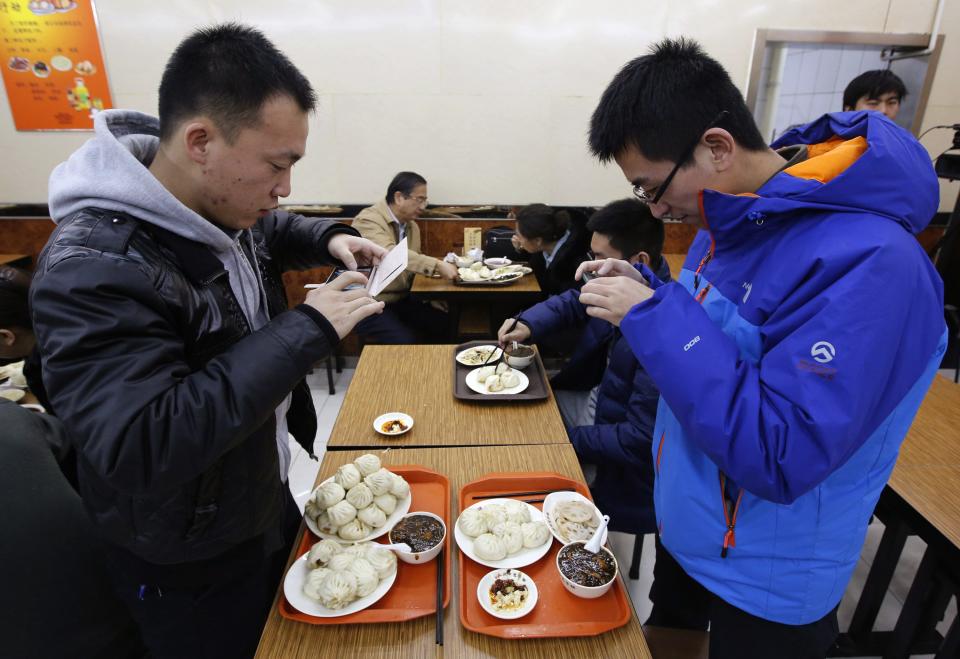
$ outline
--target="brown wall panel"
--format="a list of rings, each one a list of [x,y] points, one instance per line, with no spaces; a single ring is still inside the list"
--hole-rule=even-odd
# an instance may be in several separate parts
[[[451,251],[461,254],[463,246],[463,229],[467,227],[479,227],[484,230],[497,226],[514,226],[516,221],[505,219],[430,219],[420,220],[423,253],[440,257]],[[29,254],[35,262],[55,226],[49,218],[2,218],[0,222],[0,253],[16,253]],[[306,295],[304,284],[324,282],[332,270],[328,267],[304,271],[284,273],[283,279],[291,306],[302,303]],[[664,253],[682,254],[686,253],[698,229],[689,225],[670,223],[665,226]],[[943,227],[928,227],[918,236],[918,240],[927,252],[931,251],[943,233]],[[350,335],[341,346],[342,355],[359,355],[359,346],[354,335]],[[351,220],[341,220],[349,224]]]

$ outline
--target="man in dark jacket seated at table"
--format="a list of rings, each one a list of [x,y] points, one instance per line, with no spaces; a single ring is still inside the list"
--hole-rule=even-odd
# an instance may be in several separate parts
[[[655,531],[652,494],[653,474],[651,455],[651,437],[659,396],[658,391],[615,326],[587,315],[585,306],[579,302],[579,290],[572,289],[523,311],[514,331],[506,332],[514,322],[509,318],[499,330],[499,342],[535,342],[552,333],[571,327],[583,328],[583,335],[565,367],[551,381],[573,446],[582,464],[596,465],[596,475],[591,484],[591,490],[598,507],[611,517],[610,530],[639,534]],[[611,257],[648,265],[662,281],[670,281],[669,267],[661,254],[664,238],[663,221],[652,216],[647,207],[635,199],[624,199],[607,204],[590,218],[587,227],[592,233],[591,248],[594,258]]]

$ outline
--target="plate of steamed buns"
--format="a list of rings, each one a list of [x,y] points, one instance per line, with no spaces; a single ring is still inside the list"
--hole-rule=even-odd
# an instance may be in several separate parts
[[[335,617],[347,615],[367,608],[377,602],[389,591],[397,577],[397,560],[395,554],[378,543],[368,542],[345,546],[334,540],[323,539],[312,546],[309,552],[298,558],[290,567],[284,580],[284,593],[289,603],[298,610],[309,615],[320,617]]]
[[[479,394],[515,394],[523,392],[529,386],[529,378],[522,372],[512,368],[503,361],[495,365],[484,366],[471,371],[466,375],[465,382],[470,389]]]
[[[475,562],[493,568],[520,568],[536,562],[548,552],[553,539],[540,511],[532,505],[514,499],[499,498],[477,502],[461,512],[454,529],[454,536],[460,550]]]
[[[409,484],[400,476],[382,467],[379,457],[373,454],[364,454],[354,461],[340,467],[334,476],[322,482],[313,492],[305,504],[304,517],[308,527],[317,537],[350,542],[360,542],[370,540],[385,534],[409,511],[412,499]]]

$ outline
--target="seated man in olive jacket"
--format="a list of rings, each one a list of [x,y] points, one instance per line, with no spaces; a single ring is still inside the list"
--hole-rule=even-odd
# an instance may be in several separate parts
[[[95,115],[95,136],[52,172],[48,204],[57,226],[39,260],[30,296],[46,391],[76,450],[80,495],[107,547],[107,568],[117,594],[132,613],[152,657],[250,657],[254,652],[300,518],[286,483],[290,462],[289,433],[312,456],[317,422],[305,376],[362,319],[382,309],[363,289],[364,276],[354,271],[309,294],[304,303],[288,310],[281,271],[331,264],[354,269],[387,253],[343,224],[277,211],[279,199],[290,194],[290,169],[304,154],[315,94],[305,76],[258,31],[235,23],[198,30],[182,42],[168,61],[159,89],[159,120],[137,112],[111,109]]]
[[[402,344],[443,341],[448,321],[445,313],[427,303],[412,300],[408,295],[416,273],[428,276],[438,276],[453,280],[459,275],[456,266],[420,253],[421,247],[420,231],[416,220],[427,206],[427,181],[415,172],[399,172],[391,182],[384,199],[360,212],[352,225],[363,237],[389,250],[406,237],[408,245],[408,267],[376,298],[386,304],[383,314],[362,320],[357,326],[357,332],[366,343]]]

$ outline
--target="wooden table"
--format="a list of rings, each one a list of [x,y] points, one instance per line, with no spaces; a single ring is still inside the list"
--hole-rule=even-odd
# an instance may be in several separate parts
[[[465,307],[483,307],[482,311],[487,317],[486,327],[481,336],[495,336],[503,319],[514,313],[545,299],[534,274],[530,274],[507,286],[485,285],[458,285],[444,278],[432,278],[417,273],[409,293],[414,300],[446,302],[449,310],[449,320],[448,339],[457,342],[459,335],[460,316]]]
[[[300,657],[379,657],[392,659],[414,657],[521,657],[535,659],[563,657],[644,659],[650,657],[639,623],[635,617],[625,626],[595,637],[548,639],[506,640],[470,632],[461,626],[459,618],[459,595],[456,586],[444,619],[444,644],[442,648],[435,645],[435,616],[429,616],[402,623],[389,624],[321,626],[290,621],[280,616],[275,601],[263,632],[257,654],[258,658],[294,659]],[[488,473],[496,471],[551,471],[582,480],[583,476],[573,450],[568,446],[546,446],[542,445],[428,449],[384,452],[381,457],[385,465],[408,464],[422,465],[444,474],[451,480],[451,511],[458,511],[457,494],[463,485]],[[317,483],[334,474],[336,468],[358,457],[362,452],[328,452],[323,460]],[[457,555],[453,556],[452,584],[458,584]]]
[[[31,263],[31,259],[30,255],[24,254],[0,254],[0,265],[8,265],[21,268],[29,268]]]
[[[901,468],[921,466],[960,466],[960,386],[947,378],[937,375],[926,395],[901,448],[894,474]]]
[[[499,299],[506,296],[519,297],[529,296],[539,298],[542,292],[535,276],[530,274],[509,285],[459,285],[447,279],[438,277],[428,277],[418,273],[414,279],[410,292],[412,296],[437,300],[464,299]]]
[[[414,447],[534,444],[568,444],[567,435],[551,390],[547,400],[480,403],[460,401],[453,397],[454,346],[444,345],[412,346],[391,346],[371,345],[364,348],[328,442],[328,450],[365,447],[404,448]],[[381,414],[393,411],[404,412],[414,417],[414,428],[399,437],[386,437],[373,431],[373,420]]]
[[[682,267],[687,255],[685,254],[663,254],[664,258],[668,263],[671,275],[675,280],[679,277]]]
[[[882,654],[885,658],[904,657],[916,653],[946,652],[943,656],[952,656],[960,646],[960,620],[955,620],[945,640],[934,630],[951,596],[960,596],[960,440],[960,386],[939,375],[934,380],[902,445],[899,458],[888,483],[881,496],[875,514],[886,526],[849,628],[841,637],[841,647],[853,654]],[[892,632],[874,631],[873,626],[901,556],[906,540],[911,534],[921,537],[928,545]]]

